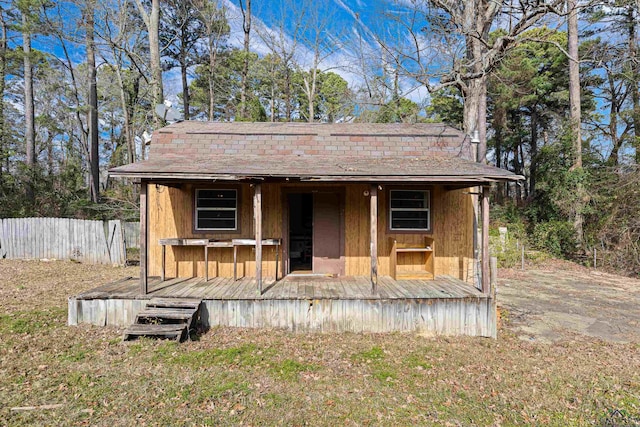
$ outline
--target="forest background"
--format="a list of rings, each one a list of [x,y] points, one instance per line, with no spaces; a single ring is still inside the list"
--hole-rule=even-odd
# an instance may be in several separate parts
[[[634,275],[640,275],[640,107],[638,41],[640,1],[514,0],[496,1],[399,0],[393,1],[223,0],[13,0],[0,3],[0,217],[45,216],[136,219],[138,210],[136,187],[130,182],[108,180],[107,169],[147,157],[149,133],[167,123],[155,113],[157,104],[170,104],[185,120],[360,122],[446,122],[479,139],[477,159],[526,177],[521,186],[496,185],[493,189],[493,225],[507,225],[515,239],[551,254],[587,263],[594,248],[605,266]]]

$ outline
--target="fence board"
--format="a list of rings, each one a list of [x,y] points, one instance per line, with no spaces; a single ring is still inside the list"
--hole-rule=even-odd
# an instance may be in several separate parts
[[[107,232],[104,236],[108,236],[107,242],[108,253],[110,254],[112,263],[117,264],[124,264],[126,261],[126,254],[124,237],[122,223],[120,220],[111,220],[105,223],[107,226]]]
[[[0,220],[0,258],[17,259],[72,259],[86,263],[114,264],[123,265],[126,260],[123,226],[119,220],[104,221],[97,221],[62,218],[7,218]]]
[[[140,248],[140,226],[139,222],[124,222],[122,224],[126,248]]]
[[[6,233],[5,228],[5,221],[1,219],[0,220],[0,258],[3,258],[7,256],[7,245],[5,242],[5,237]]]

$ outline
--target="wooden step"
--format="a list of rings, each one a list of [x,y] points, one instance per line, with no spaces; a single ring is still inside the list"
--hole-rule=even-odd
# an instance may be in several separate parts
[[[175,339],[179,341],[188,337],[190,332],[198,317],[201,300],[176,298],[151,298],[144,309],[137,313],[135,323],[125,330],[123,340],[129,340],[140,336],[144,336]]]
[[[196,313],[198,309],[186,308],[161,308],[153,307],[151,308],[146,308],[138,313],[136,319],[136,323],[142,323],[141,320],[160,320],[158,321],[167,320],[179,320],[185,323],[189,323]]]
[[[182,324],[133,324],[124,331],[123,338],[125,341],[144,336],[149,337],[172,339],[179,341],[187,337],[188,329],[186,325]]]
[[[428,271],[412,270],[398,270],[396,273],[396,280],[434,280],[434,274]]]
[[[147,304],[147,308],[187,308],[198,309],[201,303],[201,300],[197,299],[169,298],[152,298]]]

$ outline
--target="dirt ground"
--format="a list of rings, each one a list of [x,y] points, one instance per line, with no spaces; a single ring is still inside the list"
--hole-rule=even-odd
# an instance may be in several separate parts
[[[521,339],[545,342],[554,342],[571,338],[576,335],[584,335],[610,342],[633,343],[640,343],[640,280],[589,269],[565,262],[551,261],[546,267],[531,269],[523,271],[518,269],[504,269],[499,272],[498,303],[506,323]]]

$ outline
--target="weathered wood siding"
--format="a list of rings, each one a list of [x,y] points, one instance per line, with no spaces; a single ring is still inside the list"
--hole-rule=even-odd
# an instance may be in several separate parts
[[[74,260],[85,263],[115,264],[120,265],[125,263],[126,259],[121,221],[117,220],[105,221],[98,221],[62,218],[10,218],[0,220],[0,257],[11,259],[49,259]]]
[[[137,313],[146,307],[148,300],[142,299],[89,299],[85,300],[72,297],[68,299],[68,325],[76,325],[84,323],[100,326],[115,326],[122,327],[131,325],[135,320]]]
[[[431,216],[432,233],[391,233],[387,230],[388,212],[386,188],[379,192],[378,254],[380,275],[389,275],[390,236],[404,243],[423,244],[425,234],[435,239],[435,273],[452,276],[470,282],[473,256],[473,209],[471,197],[462,190],[447,191],[443,186],[424,186],[432,192]],[[240,189],[239,232],[231,234],[194,232],[194,185],[186,184],[179,188],[151,185],[149,189],[150,253],[150,275],[159,276],[161,272],[161,247],[157,244],[160,238],[191,237],[202,237],[224,239],[244,237],[253,238],[252,196],[253,190],[247,183],[235,187]],[[369,184],[353,184],[337,186],[332,184],[324,185],[345,189],[345,274],[349,276],[369,275],[370,268],[369,245],[369,198],[363,194],[369,190]],[[321,184],[262,184],[263,210],[263,237],[268,238],[282,238],[283,188],[321,187]],[[166,277],[183,277],[204,276],[204,250],[200,247],[167,247]],[[228,248],[216,248],[209,251],[209,276],[231,277],[233,273],[233,250]],[[255,256],[251,247],[243,247],[239,249],[238,276],[253,276],[255,272]],[[263,247],[263,277],[275,277],[275,252],[273,247]],[[424,263],[422,254],[403,254],[402,262],[405,268],[421,269]],[[282,275],[282,262],[278,268]],[[220,186],[210,184],[211,189]]]
[[[205,300],[201,309],[201,321],[204,327],[224,326],[250,328],[274,328],[300,332],[418,332],[428,335],[458,335],[496,337],[495,304],[492,298],[471,298],[457,299],[332,299],[310,300],[275,299],[267,300]],[[136,313],[145,307],[147,300],[131,299],[98,299],[88,300],[69,298],[68,325],[86,323],[101,326],[105,325],[123,327],[133,323]]]
[[[239,209],[238,216],[239,232],[227,233],[194,232],[194,185],[185,185],[180,189],[150,184],[148,193],[149,201],[149,275],[158,277],[161,273],[161,262],[162,252],[158,240],[164,238],[210,238],[225,239],[254,237],[252,201],[253,189],[247,184],[232,187],[239,190]],[[204,249],[200,247],[167,247],[166,256],[166,277],[204,277]],[[264,184],[262,193],[264,207],[263,238],[281,237],[281,221],[273,221],[274,218],[281,218],[280,194],[277,187]],[[209,276],[233,277],[233,248],[210,248],[209,253]],[[255,256],[251,247],[240,247],[238,255],[238,277],[255,275]],[[263,277],[275,276],[275,249],[266,245],[263,249]],[[197,188],[207,188],[205,185]],[[208,186],[217,188],[221,186]]]
[[[389,213],[388,202],[388,192],[384,189],[378,192],[379,203],[378,210],[378,271],[380,275],[390,275],[389,263],[391,248],[390,238],[394,238],[399,242],[424,246],[424,236],[434,237],[436,275],[447,275],[472,283],[473,241],[473,208],[471,196],[464,193],[468,190],[447,191],[441,186],[424,186],[432,192],[431,209],[432,233],[395,233],[388,230]],[[369,189],[369,184],[347,186],[346,225],[346,241],[347,275],[368,275],[370,269],[369,246],[369,199],[362,194]],[[419,270],[424,268],[424,255],[419,253],[406,253],[399,261],[403,268]]]

